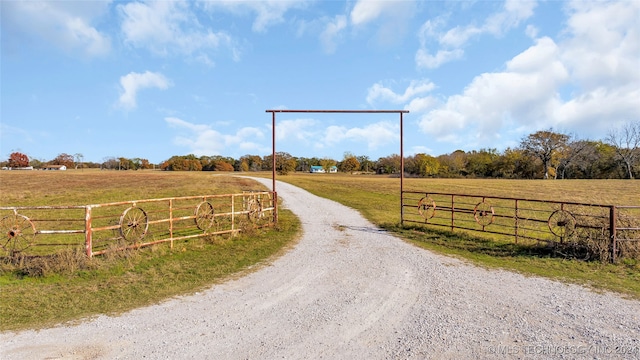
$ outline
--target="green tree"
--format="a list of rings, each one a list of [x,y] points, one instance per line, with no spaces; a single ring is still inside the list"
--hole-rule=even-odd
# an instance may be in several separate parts
[[[425,177],[434,176],[438,174],[440,168],[440,164],[438,160],[434,157],[423,153],[419,153],[408,159],[406,166],[409,173]]]
[[[360,169],[365,172],[369,172],[375,169],[375,164],[368,156],[364,155],[361,156],[357,156],[356,158],[358,161],[360,165]]]
[[[399,155],[395,154],[385,157],[379,158],[376,164],[376,168],[378,173],[387,174],[399,173],[401,166],[401,159]]]
[[[522,139],[521,144],[521,148],[527,153],[541,160],[544,174],[542,178],[548,179],[552,165],[552,161],[558,152],[562,152],[566,146],[570,138],[568,135],[554,132],[550,128],[549,130],[539,131]]]
[[[465,168],[466,168],[468,174],[477,177],[493,177],[496,169],[495,163],[497,162],[499,155],[496,149],[482,149],[480,150],[467,153],[467,160]]]
[[[438,156],[437,158],[440,164],[439,175],[445,177],[451,177],[466,176],[467,174],[466,168],[467,158],[467,154],[461,150],[457,150],[452,153]]]
[[[328,158],[322,158],[324,159],[320,160],[320,166],[322,166],[325,172],[325,173],[329,173],[332,167],[335,166],[336,166],[337,162],[335,160]]]

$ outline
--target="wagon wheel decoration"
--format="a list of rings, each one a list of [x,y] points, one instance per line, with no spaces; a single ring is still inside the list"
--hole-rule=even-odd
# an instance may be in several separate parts
[[[215,219],[215,213],[214,208],[211,203],[207,202],[208,201],[204,201],[197,205],[195,212],[195,218],[194,218],[196,226],[201,230],[206,231],[210,229],[214,225]]]
[[[482,201],[475,206],[474,211],[474,218],[477,223],[484,227],[489,225],[493,223],[495,214],[494,208],[488,202]]]
[[[148,217],[146,213],[143,209],[133,206],[125,210],[120,217],[120,233],[123,238],[128,241],[132,241],[135,243],[140,240],[143,239],[147,232],[149,224],[148,221]]]
[[[430,197],[427,196],[420,199],[418,203],[418,211],[421,216],[427,220],[430,219],[434,217],[436,212],[436,204],[434,200]]]
[[[14,214],[3,217],[0,221],[0,229],[3,235],[0,245],[4,249],[11,254],[22,251],[32,245],[33,245],[36,232],[35,226],[28,217],[18,214]]]
[[[551,232],[555,235],[561,238],[565,238],[571,235],[575,231],[576,225],[576,220],[574,216],[569,212],[564,210],[555,210],[550,216],[548,220],[548,225]]]
[[[255,198],[250,198],[247,202],[248,217],[251,222],[255,222],[261,218],[263,214],[262,213],[262,206],[259,200]]]

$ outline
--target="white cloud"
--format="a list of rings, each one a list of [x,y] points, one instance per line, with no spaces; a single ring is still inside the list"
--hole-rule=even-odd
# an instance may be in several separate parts
[[[370,23],[376,23],[377,28],[374,39],[377,45],[385,46],[394,45],[400,42],[407,31],[408,20],[416,14],[416,2],[411,0],[389,0],[385,1],[373,0],[358,0],[353,7],[350,13],[350,22],[356,30]]]
[[[640,113],[640,31],[636,23],[640,15],[640,5],[636,2],[579,2],[571,3],[567,26],[559,43],[548,37],[536,39],[534,45],[506,62],[504,71],[477,75],[461,94],[451,96],[442,104],[423,113],[419,121],[420,130],[440,141],[446,141],[469,148],[501,147],[503,139],[526,134],[544,128],[550,128],[577,133],[586,138],[602,139],[607,130],[613,126],[637,118]]]
[[[75,5],[67,2],[52,1],[48,2],[22,1],[5,1],[2,5],[2,13],[3,31],[7,27],[13,35],[15,31],[20,32],[45,39],[49,43],[70,52],[78,51],[88,56],[103,56],[111,51],[111,39],[91,24],[106,12],[109,2],[103,1],[80,2]],[[3,43],[7,35],[3,34]]]
[[[310,140],[315,136],[315,132],[311,129],[318,123],[312,119],[296,119],[294,120],[285,120],[281,121],[276,124],[276,139],[278,140],[289,139],[305,140]]]
[[[442,64],[462,58],[464,54],[464,48],[470,39],[486,34],[500,36],[519,25],[523,21],[531,17],[538,2],[531,1],[507,0],[501,10],[490,16],[479,26],[473,25],[457,26],[446,31],[440,30],[445,26],[448,19],[440,17],[426,21],[422,26],[418,34],[421,46],[416,53],[415,59],[417,67],[432,69],[440,67]],[[435,42],[439,47],[436,51],[430,51],[428,47],[430,42]]]
[[[265,148],[255,140],[264,139],[264,133],[260,129],[252,127],[245,127],[240,129],[234,134],[224,134],[218,131],[214,130],[211,126],[202,124],[194,124],[175,117],[167,117],[165,120],[169,127],[179,130],[185,130],[186,132],[175,135],[173,142],[177,145],[188,148],[188,152],[198,156],[225,155],[238,157],[253,152],[266,152],[270,150]]]
[[[620,86],[638,84],[640,80],[640,28],[637,24],[640,17],[640,2],[634,1],[606,3],[580,1],[571,3],[570,16],[566,30],[567,40],[561,44],[564,48],[562,60],[570,66],[574,77],[579,84],[587,90],[594,89],[601,86]]]
[[[351,23],[357,26],[370,22],[376,19],[382,15],[384,11],[390,7],[396,5],[391,1],[373,1],[359,0],[354,6],[350,14]]]
[[[367,144],[368,150],[374,150],[385,145],[398,142],[399,138],[399,124],[383,121],[367,125],[364,127],[357,127],[349,128],[342,126],[328,126],[324,132],[323,145],[332,146],[347,141]]]
[[[265,32],[270,27],[284,22],[284,15],[292,9],[297,9],[307,7],[308,1],[290,0],[264,0],[260,1],[246,0],[223,0],[211,1],[199,1],[202,6],[210,11],[214,11],[217,9],[223,9],[237,14],[250,13],[255,13],[255,19],[252,25],[253,32]]]
[[[341,32],[345,30],[347,26],[347,21],[345,15],[337,15],[336,17],[327,23],[325,29],[320,35],[320,40],[326,53],[334,53],[336,49],[336,38],[340,37]]]
[[[459,139],[461,131],[473,133],[473,141],[481,141],[488,143],[498,139],[501,127],[516,124],[533,128],[549,126],[549,113],[558,104],[558,88],[568,80],[568,72],[559,59],[559,51],[556,44],[550,38],[542,38],[534,45],[508,62],[504,72],[480,74],[467,86],[462,94],[450,97],[442,107],[430,111],[423,116],[419,123],[423,132],[430,134],[441,140],[450,140],[454,133]]]
[[[137,102],[136,100],[138,91],[149,88],[167,89],[171,84],[169,80],[161,74],[148,71],[144,73],[138,73],[132,72],[120,78],[120,84],[122,88],[122,93],[119,99],[119,105],[126,109],[131,109],[137,107]]]
[[[415,60],[418,67],[432,69],[440,67],[441,65],[449,62],[455,60],[462,58],[464,51],[460,49],[448,50],[438,50],[436,54],[432,55],[425,49],[419,49],[416,54]]]
[[[123,33],[125,42],[137,47],[147,48],[153,52],[162,55],[169,55],[173,50],[181,54],[191,54],[195,52],[218,48],[223,45],[233,48],[233,39],[223,31],[215,32],[210,29],[205,29],[200,23],[197,17],[190,7],[190,3],[181,0],[179,1],[166,1],[134,2],[118,6],[122,20],[121,29]],[[232,49],[232,53],[239,50]]]
[[[435,84],[427,80],[413,80],[405,90],[403,94],[397,94],[392,90],[379,83],[377,83],[368,89],[367,103],[372,104],[378,101],[384,101],[396,104],[400,104],[408,102],[419,95],[431,92],[435,88]]]

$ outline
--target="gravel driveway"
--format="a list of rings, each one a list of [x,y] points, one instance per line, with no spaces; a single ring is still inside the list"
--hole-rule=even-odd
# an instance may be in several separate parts
[[[102,316],[78,324],[42,330],[0,334],[0,359],[291,359],[368,359],[563,358],[640,359],[640,302],[625,299],[613,294],[598,294],[582,287],[504,271],[483,269],[458,260],[433,254],[404,242],[376,228],[355,211],[280,181],[277,189],[286,206],[302,220],[304,236],[296,247],[260,270],[193,295],[172,299],[157,305],[138,309],[116,317]],[[256,179],[270,186],[271,179]]]

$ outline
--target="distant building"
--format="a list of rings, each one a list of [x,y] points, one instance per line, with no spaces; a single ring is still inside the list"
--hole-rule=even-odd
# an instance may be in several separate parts
[[[47,170],[58,170],[62,171],[67,169],[68,168],[64,165],[46,165],[42,167],[44,168],[42,169]]]
[[[321,166],[311,166],[310,171],[312,173],[324,173],[326,172],[324,168]],[[332,166],[329,171],[331,173],[337,173],[338,169],[337,170],[337,166]]]
[[[2,167],[2,170],[33,170],[33,168],[32,166],[29,166],[25,167]]]

